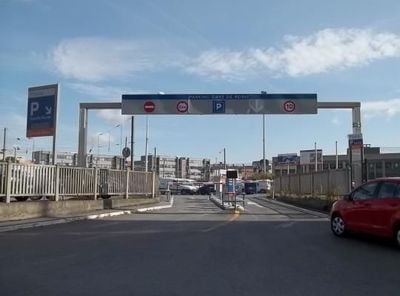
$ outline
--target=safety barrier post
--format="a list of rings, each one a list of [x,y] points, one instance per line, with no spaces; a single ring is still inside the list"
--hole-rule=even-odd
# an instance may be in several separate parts
[[[60,168],[58,164],[55,167],[55,201],[58,201],[59,199],[59,193],[60,189],[59,191],[60,185]]]
[[[6,203],[10,203],[11,201],[11,183],[12,167],[13,165],[10,160],[9,160],[7,164],[7,172],[6,189]]]
[[[126,179],[125,186],[126,184],[125,191],[125,199],[128,199],[129,193],[129,169],[127,166],[126,171]]]
[[[152,198],[155,198],[155,173],[153,170],[152,175]]]
[[[98,192],[98,168],[96,167],[92,170],[94,170],[94,200],[97,200]]]

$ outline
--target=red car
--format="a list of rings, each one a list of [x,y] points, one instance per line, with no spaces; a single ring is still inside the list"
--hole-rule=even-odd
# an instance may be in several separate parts
[[[383,178],[370,181],[360,186],[347,195],[341,200],[334,203],[331,210],[331,230],[337,236],[344,236],[348,231],[361,232],[384,237],[394,238],[398,246],[400,246],[400,177],[398,178]]]

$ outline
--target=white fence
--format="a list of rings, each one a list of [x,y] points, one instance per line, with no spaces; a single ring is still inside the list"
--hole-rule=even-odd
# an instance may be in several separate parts
[[[9,203],[12,197],[21,201],[29,198],[34,199],[45,197],[56,201],[63,197],[70,196],[76,197],[85,196],[92,196],[95,200],[99,196],[106,198],[115,195],[123,196],[127,198],[131,195],[149,195],[154,196],[158,187],[158,179],[156,175],[152,173],[138,172],[133,172],[129,170],[115,170],[92,168],[69,167],[45,165],[28,165],[0,162],[0,199]]]
[[[279,176],[274,179],[274,190],[276,194],[291,196],[289,195],[306,196],[325,196],[334,197],[341,196],[350,191],[351,186],[350,179],[350,171],[346,169],[340,170],[331,170],[316,172]]]

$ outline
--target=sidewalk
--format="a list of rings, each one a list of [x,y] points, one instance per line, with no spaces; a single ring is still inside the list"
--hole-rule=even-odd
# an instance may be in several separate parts
[[[137,204],[120,208],[103,210],[99,210],[87,212],[79,214],[71,215],[62,215],[55,217],[48,217],[18,220],[4,221],[0,221],[0,233],[4,232],[36,227],[52,225],[66,223],[75,221],[84,220],[96,219],[115,216],[129,214],[137,213],[149,210],[151,210],[156,207],[164,207],[170,204],[164,201],[159,202],[157,201],[152,201],[148,200],[138,200]]]

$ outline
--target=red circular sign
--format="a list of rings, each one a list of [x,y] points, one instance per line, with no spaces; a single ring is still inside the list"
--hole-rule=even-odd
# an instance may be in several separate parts
[[[296,107],[294,102],[292,101],[286,101],[283,106],[283,107],[285,111],[290,113],[294,111]]]
[[[152,101],[148,101],[144,103],[144,110],[145,112],[150,113],[154,111],[155,109],[155,105]]]
[[[188,111],[188,103],[185,101],[179,101],[177,104],[177,111],[181,113],[184,113]]]

